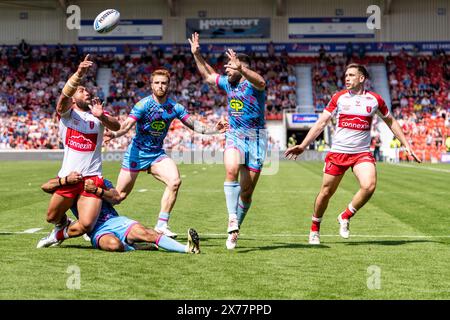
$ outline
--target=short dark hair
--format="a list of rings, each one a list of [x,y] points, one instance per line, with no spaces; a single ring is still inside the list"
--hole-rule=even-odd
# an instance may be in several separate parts
[[[368,71],[367,71],[366,67],[360,64],[354,63],[350,63],[352,64],[347,65],[345,69],[345,73],[349,68],[355,68],[366,78],[364,79],[369,79],[370,76]]]
[[[240,60],[239,61],[246,64],[250,66],[251,62],[251,58],[246,54],[242,53],[238,53],[237,55],[236,53],[236,57]]]

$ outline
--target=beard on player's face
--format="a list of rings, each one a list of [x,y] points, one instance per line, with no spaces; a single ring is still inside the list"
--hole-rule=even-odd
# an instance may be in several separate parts
[[[87,96],[81,97],[75,94],[74,99],[74,100],[77,106],[81,109],[85,111],[86,111],[90,110],[89,105],[91,105],[92,102],[90,97],[85,97]]]
[[[239,72],[234,70],[230,69],[227,68],[226,73],[227,74],[229,83],[234,85],[238,83],[239,83],[240,79],[241,81],[242,76]]]
[[[157,88],[153,90],[154,95],[159,98],[164,98],[167,94],[167,89],[159,88]]]

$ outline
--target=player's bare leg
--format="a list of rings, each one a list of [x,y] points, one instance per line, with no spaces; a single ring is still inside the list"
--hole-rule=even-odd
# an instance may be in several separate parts
[[[360,185],[360,188],[353,198],[352,200],[352,204],[355,209],[358,210],[364,206],[369,200],[372,196],[376,189],[377,177],[376,168],[375,164],[368,162],[364,162],[358,164],[353,167],[353,172],[357,179]]]
[[[118,177],[116,190],[117,190],[120,196],[121,201],[125,200],[126,198],[131,192],[134,186],[136,180],[139,174],[139,171],[130,171],[122,169],[121,170]]]
[[[188,230],[188,244],[184,245],[169,237],[163,234],[159,233],[152,229],[147,228],[140,224],[134,224],[131,229],[127,236],[127,242],[131,244],[142,242],[150,243],[154,243],[158,247],[162,248],[168,251],[183,253],[200,253],[199,244],[199,240],[197,232],[195,230],[191,229]]]
[[[54,193],[51,198],[47,212],[47,216],[46,218],[48,223],[56,224],[54,225],[58,226],[63,225],[67,220],[66,213],[74,203],[75,199],[67,198],[60,195]]]
[[[67,217],[66,212],[73,204],[76,199],[66,198],[54,193],[50,201],[47,213],[47,222],[55,224],[55,228],[47,235],[39,240],[36,248],[41,248],[58,245],[63,241],[56,239],[56,234],[65,228],[71,223],[71,220]]]
[[[310,231],[309,240],[309,244],[320,244],[320,225],[323,216],[328,206],[329,201],[336,191],[344,175],[335,176],[330,174],[324,173],[321,187],[320,191],[315,200],[314,209],[314,213],[312,219],[312,223]]]
[[[101,209],[102,201],[101,199],[90,197],[80,196],[77,205],[79,216],[77,221],[69,226],[68,227],[63,234],[64,238],[72,238],[80,236],[84,234],[92,231],[96,223],[99,214]],[[58,233],[57,237],[61,236]]]
[[[229,235],[225,245],[229,249],[235,249],[237,238],[239,234],[239,223],[237,214],[238,210],[239,199],[241,191],[241,187],[239,181],[238,182],[240,169],[242,165],[242,159],[240,151],[233,148],[225,149],[224,156],[224,162],[226,174],[224,185],[224,189],[228,214],[228,226],[227,231]]]
[[[155,228],[156,230],[161,232],[168,236],[175,238],[177,235],[168,229],[168,221],[169,221],[171,212],[175,204],[181,183],[180,175],[177,167],[174,161],[170,158],[166,158],[150,167],[150,173],[158,180],[164,183],[166,187],[161,200],[161,205],[160,212],[157,224]]]
[[[98,242],[98,247],[102,250],[114,252],[121,252],[125,251],[125,248],[122,242],[117,237],[112,234],[108,234],[101,236],[101,237]]]
[[[80,236],[91,231],[94,227],[101,209],[102,200],[91,197],[80,196],[77,205],[79,216],[79,220],[71,224],[59,227],[55,227],[51,233],[39,241],[36,248],[40,248],[58,245],[59,244],[66,239]]]
[[[352,200],[346,209],[338,217],[338,221],[340,225],[340,235],[344,238],[349,238],[349,222],[351,217],[355,215],[357,211],[365,205],[369,200],[375,191],[377,179],[376,174],[376,168],[374,163],[368,162],[363,162],[358,164],[353,167],[353,172],[357,179],[360,185],[360,189],[358,191],[354,196]]]

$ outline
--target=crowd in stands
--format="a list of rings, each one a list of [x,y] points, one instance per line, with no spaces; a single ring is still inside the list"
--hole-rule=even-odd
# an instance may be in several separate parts
[[[438,159],[441,152],[450,151],[450,56],[441,50],[431,55],[409,54],[403,50],[398,55],[378,56],[367,56],[363,50],[354,51],[349,45],[345,53],[330,55],[321,47],[318,56],[297,57],[269,52],[269,56],[253,56],[251,68],[264,75],[267,83],[266,119],[282,120],[282,111],[295,109],[297,81],[294,68],[297,63],[308,63],[312,65],[313,91],[316,112],[322,111],[334,93],[344,88],[344,66],[351,62],[367,65],[371,63],[386,63],[393,115],[398,121],[423,160]],[[41,45],[32,47],[23,40],[18,47],[0,47],[0,149],[57,149],[61,147],[58,137],[58,123],[55,111],[56,102],[65,83],[83,57],[75,45],[70,47]],[[107,102],[107,110],[124,121],[135,103],[150,94],[150,73],[159,66],[169,69],[172,75],[170,89],[172,98],[182,104],[199,120],[209,125],[226,118],[226,96],[218,90],[209,87],[201,78],[188,48],[174,45],[170,57],[158,47],[150,45],[140,56],[132,55],[126,46],[124,56],[102,55],[92,57],[96,62],[89,72],[83,83],[94,95]],[[165,144],[166,148],[182,151],[202,148],[221,149],[224,144],[223,136],[208,137],[196,135],[178,121],[174,121]],[[107,97],[95,81],[98,67],[112,68],[112,77]],[[125,150],[134,134],[130,132],[127,136],[114,139],[106,145],[106,150]],[[207,61],[220,73],[224,72],[225,57],[205,53]],[[372,133],[375,147],[379,134],[377,124],[380,120],[375,118]],[[282,148],[284,143],[271,139],[270,145]],[[373,89],[369,79],[367,89]]]
[[[78,51],[76,46],[65,48],[61,46],[51,47],[44,45],[32,48],[23,41],[18,47],[10,48],[0,47],[0,114],[2,118],[0,125],[0,149],[55,149],[60,147],[55,133],[58,127],[55,114],[55,106],[61,90],[70,74],[74,72],[82,56]],[[135,103],[150,94],[150,74],[155,68],[166,67],[172,74],[170,86],[171,97],[183,105],[193,114],[206,123],[213,124],[226,116],[226,95],[209,87],[201,78],[189,50],[181,46],[173,46],[171,56],[164,55],[161,49],[150,45],[139,57],[131,56],[126,49],[123,57],[109,55],[95,56],[91,57],[96,63],[83,83],[94,95],[107,102],[107,110],[124,120]],[[296,79],[293,66],[288,65],[287,56],[283,56],[259,57],[253,56],[251,68],[266,76],[267,88],[267,119],[281,119],[283,109],[296,108]],[[221,137],[197,140],[191,131],[175,121],[166,140],[167,148],[189,148],[214,147],[224,145]],[[95,78],[98,67],[112,68],[112,76],[108,96],[97,86]],[[133,134],[130,130],[129,134],[106,145],[107,150],[125,150]],[[206,59],[219,72],[224,73],[224,58],[220,56],[207,55]],[[272,142],[279,145],[280,141]]]
[[[442,152],[450,151],[446,146],[446,141],[450,134],[450,56],[441,51],[432,55],[411,55],[403,51],[397,56],[389,55],[386,59],[387,68],[392,101],[392,112],[399,122],[410,141],[418,152],[419,157],[426,161],[438,161]],[[404,160],[406,155],[402,155]]]

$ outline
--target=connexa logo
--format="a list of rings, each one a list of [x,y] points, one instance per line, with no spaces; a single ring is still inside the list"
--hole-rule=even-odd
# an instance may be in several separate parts
[[[93,133],[89,134],[83,133],[71,128],[67,128],[65,143],[68,147],[74,150],[82,152],[91,152],[95,150],[96,146],[97,139],[98,133]]]
[[[368,131],[370,130],[372,118],[370,118],[372,117],[341,114],[339,117],[339,121],[338,126],[342,128],[346,128],[356,130],[364,131]]]
[[[240,18],[242,19],[235,19],[237,18],[231,19],[232,18],[228,19],[203,19],[199,20],[199,26],[201,30],[209,30],[210,28],[227,27],[236,28],[247,27],[258,26],[259,24],[259,19],[254,19],[250,18],[246,19]]]

